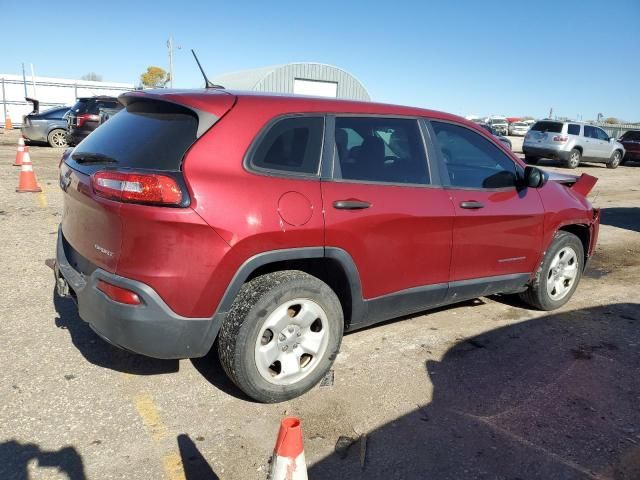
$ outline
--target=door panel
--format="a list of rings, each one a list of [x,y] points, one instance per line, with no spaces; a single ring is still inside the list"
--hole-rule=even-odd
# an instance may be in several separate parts
[[[352,256],[360,274],[364,299],[369,299],[418,286],[448,282],[451,255],[453,208],[448,194],[441,188],[415,187],[322,181],[323,204],[325,211],[325,246],[343,248]],[[361,209],[336,209],[333,203],[345,200],[367,202],[371,206]]]
[[[454,203],[455,215],[453,241],[452,281],[491,276],[531,272],[535,269],[542,243],[543,223],[543,207],[537,191],[533,189],[526,189],[519,192],[515,189],[496,191],[449,190]],[[473,209],[463,208],[464,202],[478,202],[483,207]]]
[[[517,178],[522,175],[522,169],[507,155],[483,134],[468,127],[449,122],[431,121],[430,125],[434,147],[440,161],[440,167],[455,209],[451,282],[487,277],[533,272],[538,259],[542,241],[544,211],[538,191],[528,188],[516,188]]]

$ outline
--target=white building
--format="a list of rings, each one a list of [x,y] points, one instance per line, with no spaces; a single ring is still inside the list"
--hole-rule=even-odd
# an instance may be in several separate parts
[[[9,115],[14,126],[21,126],[23,117],[32,111],[33,105],[25,100],[25,96],[40,101],[40,112],[56,106],[71,106],[75,103],[77,98],[101,95],[108,95],[117,96],[124,92],[135,89],[133,83],[102,82],[35,76],[37,77],[26,76],[26,96],[25,92],[25,83],[22,76],[0,73],[0,126],[4,126],[6,115]]]

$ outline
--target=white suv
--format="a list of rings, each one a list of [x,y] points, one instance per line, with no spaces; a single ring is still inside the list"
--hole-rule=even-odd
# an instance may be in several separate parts
[[[540,158],[549,158],[563,161],[568,168],[577,168],[581,161],[599,162],[605,163],[608,168],[617,168],[624,156],[625,152],[624,146],[611,137],[602,129],[594,126],[578,122],[543,120],[535,123],[526,135],[522,147],[526,162],[530,164],[536,164]]]

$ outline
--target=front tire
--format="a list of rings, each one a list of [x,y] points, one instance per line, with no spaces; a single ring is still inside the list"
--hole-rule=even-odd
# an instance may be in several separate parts
[[[533,282],[526,291],[520,294],[521,299],[529,305],[537,309],[546,311],[555,310],[568,302],[577,287],[584,268],[584,251],[582,243],[578,237],[571,233],[564,231],[558,231],[550,247],[547,251],[540,267]]]
[[[280,402],[302,395],[318,383],[330,368],[339,352],[344,326],[343,313],[339,299],[330,287],[317,278],[300,271],[291,270],[271,273],[257,277],[243,285],[222,326],[218,339],[218,352],[220,361],[229,378],[245,393],[259,402],[270,403]]]
[[[49,146],[54,147],[63,148],[68,146],[67,142],[67,138],[66,131],[62,129],[54,129],[48,134],[47,139]]]
[[[620,151],[616,150],[612,155],[609,161],[606,165],[606,167],[610,169],[614,169],[618,167],[621,163],[622,159],[622,156]]]
[[[566,166],[571,169],[575,169],[576,168],[580,165],[581,157],[581,152],[577,149],[573,148],[575,149],[572,149],[566,162]]]

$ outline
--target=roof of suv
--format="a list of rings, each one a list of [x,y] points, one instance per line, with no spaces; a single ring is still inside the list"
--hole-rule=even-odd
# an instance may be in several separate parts
[[[155,89],[149,90],[126,92],[118,98],[126,104],[130,98],[140,97],[155,98],[174,102],[214,113],[214,99],[222,95],[231,95],[235,97],[237,102],[252,102],[284,112],[325,112],[371,114],[383,114],[414,116],[426,116],[443,120],[450,120],[470,125],[475,125],[474,123],[458,116],[438,111],[413,107],[389,104],[340,99],[284,94],[216,89],[191,89],[187,90],[169,89]]]

